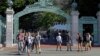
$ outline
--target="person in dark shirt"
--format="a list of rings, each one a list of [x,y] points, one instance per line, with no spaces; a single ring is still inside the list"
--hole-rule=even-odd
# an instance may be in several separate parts
[[[72,40],[68,32],[66,34],[66,41],[67,51],[72,51],[71,44],[72,46]]]
[[[36,53],[39,54],[41,53],[41,48],[40,44],[41,40],[41,36],[39,32],[37,32],[35,38],[34,37],[34,42],[36,50]]]
[[[83,43],[83,38],[80,34],[79,32],[77,37],[78,47],[78,51],[82,51]]]

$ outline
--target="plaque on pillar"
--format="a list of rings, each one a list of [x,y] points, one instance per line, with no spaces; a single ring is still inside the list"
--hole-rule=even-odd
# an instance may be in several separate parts
[[[11,18],[12,16],[7,15],[7,19],[8,17],[7,22],[11,22],[13,20]]]

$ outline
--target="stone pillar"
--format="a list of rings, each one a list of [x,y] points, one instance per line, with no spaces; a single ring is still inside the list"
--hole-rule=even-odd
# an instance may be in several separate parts
[[[13,45],[13,17],[14,13],[13,9],[9,8],[7,8],[6,13],[6,47],[14,46]]]
[[[98,43],[100,46],[100,11],[97,12],[97,17],[98,29],[98,35],[99,43]]]
[[[73,45],[76,45],[77,41],[76,43],[77,34],[79,31],[78,30],[78,26],[79,22],[78,24],[79,20],[78,22],[79,18],[79,12],[77,11],[72,11],[71,14],[71,36],[73,41]]]
[[[2,32],[2,27],[1,29],[2,25],[2,17],[1,19],[2,16],[0,14],[0,42],[1,44]]]
[[[14,43],[17,43],[16,37],[19,32],[19,18],[15,17],[14,18],[14,24],[13,22],[14,26],[14,30],[13,28],[14,32]]]

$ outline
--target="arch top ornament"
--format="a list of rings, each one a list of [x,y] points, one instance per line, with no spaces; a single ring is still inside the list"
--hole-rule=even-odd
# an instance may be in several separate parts
[[[53,5],[53,0],[39,0],[41,6],[42,4],[42,6],[49,5]]]
[[[47,6],[50,5],[48,6],[53,5],[53,2],[55,0],[37,0],[39,1],[33,4],[35,5],[39,5],[43,7]]]

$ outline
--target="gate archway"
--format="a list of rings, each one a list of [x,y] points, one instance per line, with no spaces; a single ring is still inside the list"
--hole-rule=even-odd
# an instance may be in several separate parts
[[[13,19],[14,23],[13,23],[14,24],[14,40],[16,40],[16,38],[15,37],[17,36],[18,33],[18,30],[19,30],[19,19],[22,16],[26,15],[26,14],[33,13],[33,12],[41,12],[41,11],[44,11],[44,12],[51,12],[51,13],[54,13],[58,15],[60,15],[64,17],[67,19],[67,24],[70,24],[71,23],[71,18],[70,18],[70,15],[68,13],[65,13],[63,10],[62,11],[60,7],[55,6],[50,2],[50,4],[44,1],[44,2],[42,1],[41,2],[36,2],[35,4],[29,5],[28,6],[27,5],[25,9],[15,14],[14,16],[14,19]],[[46,3],[44,4],[44,3]],[[42,3],[41,3],[42,2]],[[42,3],[43,3],[43,4]],[[41,5],[42,4],[42,5]],[[67,29],[67,28],[66,29]]]

